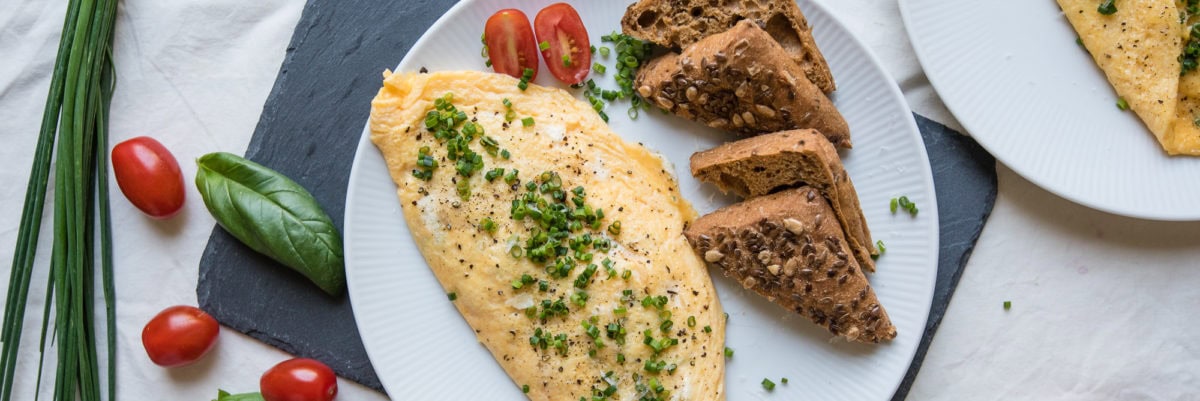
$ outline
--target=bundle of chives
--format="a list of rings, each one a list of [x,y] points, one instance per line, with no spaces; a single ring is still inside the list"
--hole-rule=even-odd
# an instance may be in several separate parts
[[[56,145],[53,221],[53,243],[39,349],[44,354],[38,368],[39,388],[48,332],[53,329],[51,340],[56,344],[54,400],[101,400],[96,325],[93,315],[95,285],[96,233],[99,233],[101,278],[104,294],[108,364],[108,399],[115,399],[115,319],[110,220],[108,207],[107,112],[114,84],[111,47],[118,0],[71,0],[68,5],[26,194],[11,271],[0,340],[0,400],[11,401],[21,335],[50,172],[52,151]]]

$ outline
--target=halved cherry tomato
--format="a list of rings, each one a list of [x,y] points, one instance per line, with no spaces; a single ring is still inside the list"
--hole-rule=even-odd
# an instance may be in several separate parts
[[[336,375],[328,366],[316,360],[304,358],[295,358],[280,363],[268,370],[260,379],[260,391],[265,401],[329,401],[335,398],[338,392]]]
[[[216,320],[198,308],[180,305],[167,308],[150,320],[142,332],[142,342],[151,361],[163,367],[176,367],[186,365],[196,361],[208,352],[214,345],[219,333],[219,327]]]
[[[152,138],[143,136],[127,140],[114,146],[111,153],[113,168],[117,183],[125,197],[137,208],[151,217],[159,219],[167,218],[174,215],[182,208],[185,198],[183,179],[178,163],[172,154],[160,143]]]
[[[533,79],[537,76],[538,68],[537,45],[527,16],[519,10],[513,9],[503,9],[492,15],[486,22],[484,38],[488,48],[488,56],[495,72],[521,78],[526,68],[533,70]]]
[[[576,10],[567,3],[556,3],[544,8],[536,15],[534,26],[543,57],[551,73],[559,80],[567,84],[577,84],[583,82],[591,69],[590,41],[586,30]]]

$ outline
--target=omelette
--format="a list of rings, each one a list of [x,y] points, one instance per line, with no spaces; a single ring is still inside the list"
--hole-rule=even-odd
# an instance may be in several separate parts
[[[590,106],[563,90],[530,84],[524,91],[513,77],[485,72],[459,71],[426,73],[385,73],[383,86],[371,104],[370,137],[384,157],[395,184],[407,224],[425,260],[461,315],[513,381],[532,400],[624,399],[661,400],[723,400],[725,316],[704,264],[692,251],[682,232],[697,214],[682,196],[664,158],[613,133]]]
[[[1078,34],[1080,40],[1105,75],[1127,107],[1135,112],[1153,134],[1166,152],[1171,155],[1200,155],[1200,72],[1195,68],[1200,52],[1200,37],[1194,37],[1192,27],[1200,18],[1194,17],[1196,9],[1195,2],[1167,0],[1057,0],[1066,17]]]

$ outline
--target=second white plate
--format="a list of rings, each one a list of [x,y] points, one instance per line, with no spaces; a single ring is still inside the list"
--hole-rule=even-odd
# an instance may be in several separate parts
[[[1003,2],[984,0],[899,0],[901,14],[918,57],[936,91],[970,134],[1000,161],[1039,186],[1075,202],[1110,213],[1157,220],[1200,220],[1200,157],[1168,157],[1133,112],[1117,110],[1117,96],[1085,49],[1076,43],[1076,35],[1054,0],[1016,0]]]
[[[730,315],[726,344],[736,352],[727,364],[726,387],[729,400],[763,399],[768,395],[760,384],[763,378],[789,378],[789,384],[776,387],[770,398],[785,400],[889,400],[906,372],[923,333],[932,298],[937,266],[938,240],[937,208],[929,162],[913,117],[898,88],[861,43],[818,4],[800,0],[840,87],[833,98],[851,126],[855,148],[844,153],[844,163],[856,186],[874,237],[885,242],[888,250],[870,279],[900,334],[893,342],[870,346],[830,340],[830,334],[806,320],[772,304],[711,270],[722,304]],[[348,286],[363,342],[383,385],[394,398],[415,400],[522,399],[522,395],[449,302],[413,242],[382,157],[365,134],[360,141],[347,193],[345,240]],[[618,102],[607,109],[614,131],[661,153],[673,164],[683,195],[703,214],[731,202],[710,186],[700,184],[689,175],[688,158],[692,153],[735,138],[696,124],[655,112],[644,112],[636,122],[626,117],[627,102]],[[485,19],[500,8],[517,7],[531,16],[553,0],[480,1],[459,2],[420,39],[397,68],[401,71],[484,69],[479,39]],[[600,36],[618,29],[626,3],[609,1],[574,1],[595,45],[601,45]],[[888,212],[890,198],[906,194],[922,208],[917,218]],[[540,74],[538,84],[558,85],[549,74]],[[616,87],[609,76],[595,76],[603,87]]]

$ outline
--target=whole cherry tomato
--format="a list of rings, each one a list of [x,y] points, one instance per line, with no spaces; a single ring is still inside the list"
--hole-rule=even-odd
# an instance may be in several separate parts
[[[577,84],[583,82],[592,67],[589,37],[577,11],[567,3],[556,3],[543,8],[535,17],[534,27],[542,55],[550,72],[560,81],[567,84]]]
[[[260,380],[260,391],[265,401],[331,401],[337,396],[337,379],[335,373],[326,365],[316,360],[305,358],[295,358],[279,363],[264,373]]]
[[[538,54],[538,48],[527,16],[519,10],[513,9],[503,9],[492,15],[486,22],[484,34],[484,40],[487,46],[489,60],[495,72],[521,78],[526,68],[534,72],[531,79],[536,78],[539,67]]]
[[[137,208],[151,217],[161,219],[172,216],[182,209],[185,198],[183,179],[178,163],[172,154],[160,143],[152,138],[143,136],[130,139],[120,143],[113,147],[111,156],[113,168],[117,183],[125,197]]]
[[[167,308],[158,314],[148,322],[142,333],[142,342],[150,359],[156,364],[165,367],[175,367],[187,365],[198,360],[214,346],[219,333],[219,326],[216,320],[198,308],[180,305]]]

